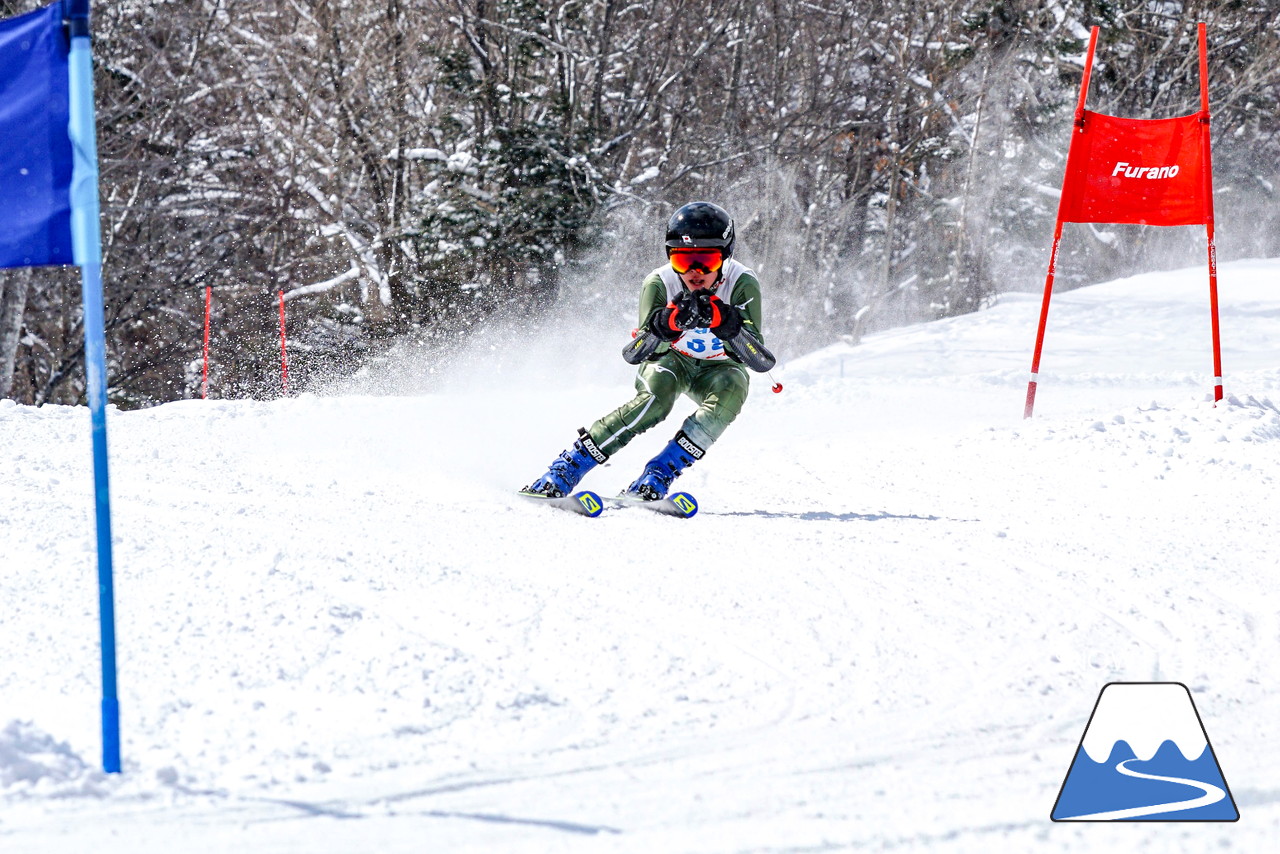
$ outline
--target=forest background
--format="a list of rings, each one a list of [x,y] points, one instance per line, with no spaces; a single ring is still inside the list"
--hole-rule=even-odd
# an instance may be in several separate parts
[[[767,289],[767,340],[783,359],[881,328],[979,310],[1003,291],[1042,286],[1089,26],[1101,27],[1089,107],[1137,119],[1185,115],[1198,110],[1197,21],[1207,22],[1219,254],[1222,259],[1280,256],[1280,8],[1268,0],[897,0],[732,0],[713,4],[674,0],[118,0],[95,3],[94,26],[110,401],[128,409],[200,395],[206,287],[212,294],[209,397],[270,397],[280,395],[279,294],[286,304],[291,392],[320,386],[395,359],[424,376],[465,338],[483,333],[518,352],[524,339],[553,336],[568,323],[592,322],[625,344],[641,277],[662,261],[661,238],[668,214],[685,201],[707,198],[731,209],[739,230],[738,256],[759,271]],[[0,270],[0,396],[31,404],[84,402],[79,279],[75,269]],[[1204,229],[1074,225],[1067,227],[1058,273],[1059,287],[1205,262]],[[33,10],[41,0],[0,0],[0,18]]]

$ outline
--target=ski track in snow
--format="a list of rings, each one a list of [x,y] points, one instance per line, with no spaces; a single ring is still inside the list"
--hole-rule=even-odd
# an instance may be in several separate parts
[[[272,402],[190,401],[110,416],[124,775],[100,774],[98,633],[87,411],[0,403],[0,656],[0,852],[300,851],[1007,851],[1268,849],[1280,835],[1280,756],[1270,722],[1280,718],[1276,474],[1280,469],[1280,261],[1223,264],[1221,282],[1226,402],[1211,404],[1204,270],[1152,274],[1054,296],[1034,420],[1020,418],[1039,297],[1013,293],[979,314],[899,329],[787,361],[780,396],[758,381],[739,423],[678,482],[702,504],[694,520],[611,512],[593,520],[537,507],[515,495],[585,424],[629,395],[631,371],[618,360],[598,380],[559,387],[512,368],[494,388],[454,387],[431,394],[310,396]],[[1107,681],[1183,681],[1192,691],[1243,818],[1236,824],[1059,825],[1048,818],[1098,692]],[[607,495],[626,485],[690,410],[682,401],[671,416],[582,484]]]

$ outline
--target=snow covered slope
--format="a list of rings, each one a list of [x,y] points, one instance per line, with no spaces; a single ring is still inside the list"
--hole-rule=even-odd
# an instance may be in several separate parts
[[[77,408],[0,406],[0,852],[811,851],[867,848],[911,851],[1268,850],[1280,836],[1280,601],[1276,480],[1280,456],[1280,261],[1225,264],[1220,274],[1227,401],[1213,406],[1204,269],[1145,275],[1054,297],[1034,420],[1021,418],[1039,297],[1013,294],[978,315],[900,329],[784,362],[782,395],[758,381],[739,424],[679,482],[704,504],[693,521],[620,508],[593,521],[535,506],[514,496],[588,422],[628,397],[630,376],[611,337],[600,347],[601,376],[561,383],[512,368],[495,386],[470,384],[419,396],[309,396],[270,403],[192,401],[110,416],[124,775],[99,773],[97,616],[87,412]],[[1190,688],[1243,819],[1235,824],[1057,825],[1048,818],[1099,691],[1107,681],[1184,681]],[[682,404],[667,424],[640,439],[584,484],[608,493],[627,484],[688,411]]]

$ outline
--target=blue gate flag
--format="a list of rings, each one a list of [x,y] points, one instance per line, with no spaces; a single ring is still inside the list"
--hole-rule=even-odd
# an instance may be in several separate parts
[[[63,7],[60,2],[31,13],[0,21],[0,268],[73,264],[70,188],[73,168],[72,146],[68,134],[69,112],[68,40],[63,27]]]
[[[118,693],[117,689],[113,568],[106,418],[106,361],[96,138],[91,51],[90,0],[59,0],[46,8],[0,22],[0,268],[75,264],[81,271],[85,349],[86,396],[90,411],[94,475],[103,687],[102,710],[103,771],[121,772]]]
[[[119,716],[117,689],[113,567],[106,417],[106,382],[104,304],[101,271],[101,252],[96,135],[91,52],[90,0],[65,0],[69,34],[68,83],[70,118],[68,132],[73,151],[73,173],[71,190],[73,253],[81,274],[85,345],[86,395],[90,410],[94,468],[98,553],[101,653],[103,681],[102,718],[103,767],[108,774],[121,772]]]

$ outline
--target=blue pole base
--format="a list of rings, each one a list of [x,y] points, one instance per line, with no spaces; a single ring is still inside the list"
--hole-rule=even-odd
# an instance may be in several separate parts
[[[103,698],[102,703],[103,759],[103,770],[108,773],[121,773],[119,722],[119,700]]]

